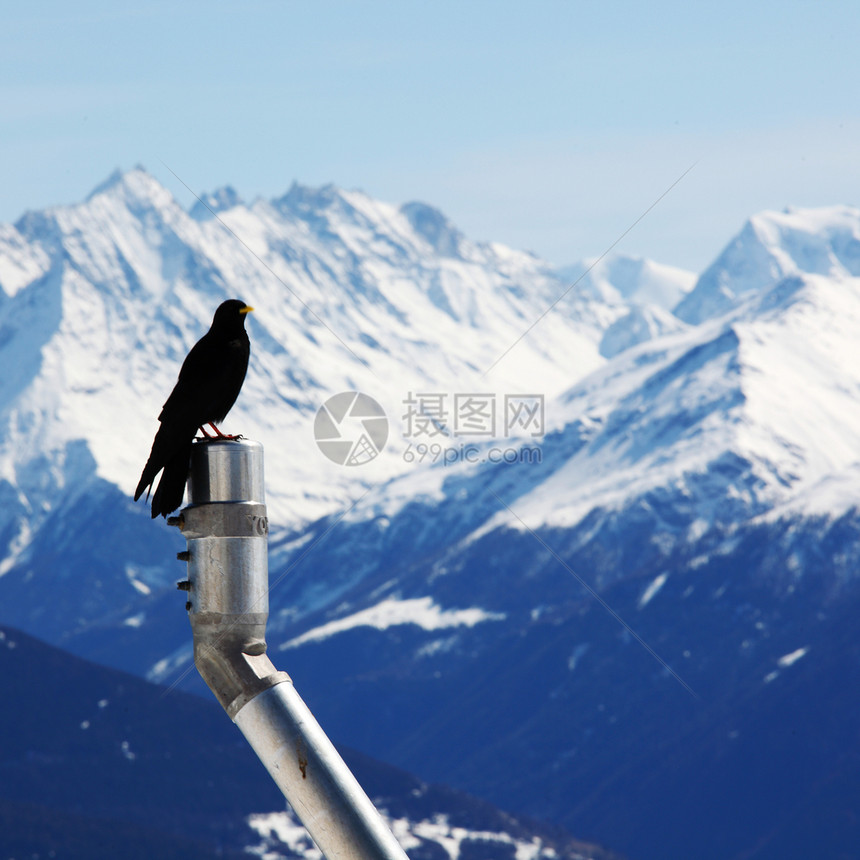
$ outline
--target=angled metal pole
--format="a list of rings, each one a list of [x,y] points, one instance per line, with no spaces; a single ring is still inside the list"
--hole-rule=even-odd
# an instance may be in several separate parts
[[[193,634],[195,665],[213,693],[245,736],[324,855],[330,860],[407,860],[406,854],[296,691],[287,673],[278,671],[266,655],[265,629],[268,615],[267,518],[264,497],[262,445],[248,440],[215,440],[193,444],[189,486],[190,504],[169,521],[180,528],[187,540],[188,551],[179,555],[188,562],[188,579],[178,585],[188,592],[187,608]]]

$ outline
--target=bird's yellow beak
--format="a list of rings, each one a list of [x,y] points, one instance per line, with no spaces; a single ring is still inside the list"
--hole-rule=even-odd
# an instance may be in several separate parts
[[[254,308],[246,305],[242,308],[239,311],[240,314],[246,314],[251,312],[254,311]]]

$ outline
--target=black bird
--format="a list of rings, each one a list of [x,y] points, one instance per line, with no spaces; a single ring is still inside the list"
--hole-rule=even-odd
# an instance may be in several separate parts
[[[135,491],[135,502],[147,489],[147,497],[159,471],[163,472],[152,498],[151,513],[153,519],[160,514],[165,517],[182,504],[189,466],[192,443],[198,428],[204,436],[211,438],[204,428],[208,425],[214,430],[216,438],[226,438],[215,425],[223,420],[237,399],[245,377],[250,353],[250,342],[244,327],[246,315],[254,309],[240,300],[227,300],[217,308],[210,329],[193,347],[182,364],[176,385],[162,408],[159,418],[161,425],[155,437],[150,455]]]

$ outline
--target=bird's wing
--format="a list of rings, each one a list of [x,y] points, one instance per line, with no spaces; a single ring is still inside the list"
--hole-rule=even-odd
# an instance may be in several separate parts
[[[177,382],[159,414],[160,426],[153,442],[151,452],[135,492],[135,501],[152,485],[159,471],[172,461],[174,457],[190,443],[199,426],[206,421],[202,416],[205,411],[205,404],[216,384],[207,368],[208,360],[212,351],[211,340],[205,335],[192,348],[182,364]]]
[[[181,367],[176,384],[159,414],[159,419],[162,423],[169,422],[193,423],[195,429],[205,422],[206,405],[216,396],[218,388],[218,374],[213,370],[218,361],[218,352],[215,344],[207,333],[194,345],[186,357]]]

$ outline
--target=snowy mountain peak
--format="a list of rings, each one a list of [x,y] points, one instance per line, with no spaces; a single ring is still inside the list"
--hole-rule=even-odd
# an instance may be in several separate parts
[[[344,201],[344,196],[342,190],[330,183],[318,187],[306,186],[294,181],[285,195],[272,201],[274,206],[281,211],[291,212],[302,218],[335,208],[341,207]]]
[[[701,324],[622,354],[577,385],[565,397],[570,433],[588,421],[590,440],[551,477],[520,500],[519,513],[531,525],[573,526],[585,516],[621,509],[672,497],[704,526],[756,517],[793,499],[820,510],[814,496],[827,479],[855,466],[860,448],[860,340],[860,279],[803,274],[783,279],[756,296],[739,315]]]
[[[117,167],[108,177],[97,184],[86,197],[87,201],[99,194],[109,190],[114,187],[122,183],[126,172]],[[142,169],[139,165],[135,169]]]
[[[243,204],[243,201],[237,191],[232,186],[227,185],[210,192],[206,192],[199,197],[189,211],[190,216],[196,220],[207,220],[222,212]]]
[[[639,257],[620,254],[611,254],[601,259],[587,259],[577,264],[559,270],[559,275],[570,284],[576,284],[577,291],[590,294],[601,301],[614,304],[621,303],[656,306],[669,312],[692,288],[696,280],[694,273]]]
[[[404,214],[415,232],[421,236],[437,251],[443,256],[452,257],[458,257],[463,236],[439,210],[420,202],[411,202],[400,206],[400,212]]]
[[[643,306],[635,304],[628,314],[620,318],[607,328],[600,343],[600,354],[606,358],[611,358],[623,351],[637,345],[683,329],[686,325],[671,313],[658,305]]]
[[[115,170],[107,179],[97,185],[86,198],[86,203],[90,204],[104,197],[113,201],[121,201],[125,206],[137,209],[143,207],[156,209],[166,207],[174,207],[178,205],[169,191],[140,165],[127,171]],[[63,209],[71,209],[77,207],[59,207]]]
[[[675,309],[676,315],[686,322],[696,324],[728,312],[754,294],[772,285],[785,276],[805,273],[836,277],[860,276],[860,210],[850,206],[833,206],[808,209],[788,209],[782,212],[766,211],[751,217],[714,262],[701,276],[692,292],[681,301]]]

